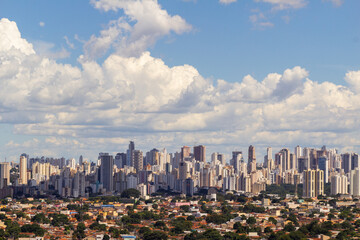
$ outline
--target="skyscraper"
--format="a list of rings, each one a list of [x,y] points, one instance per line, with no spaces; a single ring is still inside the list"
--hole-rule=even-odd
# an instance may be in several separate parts
[[[303,173],[303,193],[304,197],[312,198],[313,197],[317,197],[321,195],[324,195],[324,172],[321,170],[318,169],[314,170],[305,170]]]
[[[1,164],[0,162],[0,189],[4,188],[7,184],[8,186],[10,182],[10,163],[6,162],[2,162]]]
[[[273,148],[269,147],[267,149],[267,154],[264,158],[264,165],[266,168],[270,168],[269,164],[269,160],[273,159],[272,158],[272,149]]]
[[[136,170],[138,172],[142,170],[143,170],[143,152],[139,150],[134,150],[133,155],[134,153],[134,167]]]
[[[319,169],[324,171],[324,182],[327,183],[329,182],[329,161],[327,157],[326,156],[322,156],[318,158],[318,161]]]
[[[351,160],[352,160],[351,155],[350,153],[346,153],[341,155],[342,159],[342,170],[343,168],[345,173],[349,173],[352,169],[351,170],[352,165]]]
[[[331,179],[331,195],[344,194],[348,194],[348,180],[346,176],[345,174],[344,176],[344,172],[342,169],[341,173],[337,173],[337,174],[332,176]]]
[[[112,156],[107,153],[103,153],[99,156],[101,160],[100,173],[100,181],[103,185],[104,189],[106,189],[107,192],[109,192],[113,191],[113,173],[114,161],[113,156]]]
[[[350,194],[354,196],[360,196],[360,169],[358,168],[353,169],[355,170],[351,170],[350,175]]]
[[[206,147],[202,145],[198,145],[200,146],[194,146],[193,151],[194,149],[194,154],[195,160],[202,161],[200,162],[205,162],[206,156]]]
[[[19,184],[23,184],[27,185],[27,180],[28,182],[27,175],[27,158],[25,156],[21,156],[20,159],[20,179]]]
[[[184,159],[190,157],[191,152],[191,148],[187,146],[183,146],[181,149],[181,159]]]
[[[235,171],[238,172],[240,169],[240,164],[242,157],[242,152],[240,151],[233,151],[232,154],[232,161],[231,161]]]
[[[134,162],[134,159],[133,152],[135,149],[135,145],[133,141],[130,141],[129,146],[127,152],[127,158],[126,165],[129,166],[133,166]]]
[[[248,172],[250,173],[254,171],[256,171],[256,164],[255,147],[251,145],[250,144],[248,151]]]

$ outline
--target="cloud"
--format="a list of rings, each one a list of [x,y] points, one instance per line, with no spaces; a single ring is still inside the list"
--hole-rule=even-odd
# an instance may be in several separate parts
[[[220,3],[223,4],[227,5],[228,4],[236,2],[238,0],[219,0]]]
[[[95,8],[105,11],[114,11],[123,10],[126,17],[120,17],[118,20],[109,22],[107,29],[102,30],[99,36],[92,35],[90,39],[84,46],[85,59],[93,59],[103,55],[111,48],[114,48],[117,53],[126,56],[138,56],[149,47],[155,44],[157,40],[172,33],[181,34],[192,29],[191,25],[178,15],[170,16],[166,10],[162,9],[156,0],[144,0],[140,1],[122,0],[92,0],[91,2]]]
[[[20,150],[36,154],[45,153],[43,149],[48,149],[48,153],[73,156],[86,153],[95,157],[99,151],[124,151],[128,140],[134,139],[138,148],[144,150],[156,147],[166,147],[175,152],[179,146],[196,142],[208,145],[209,152],[222,150],[230,152],[236,147],[245,149],[251,142],[260,148],[270,145],[274,147],[302,145],[310,146],[327,144],[331,146],[355,148],[360,145],[359,135],[360,87],[360,71],[349,71],[345,76],[348,86],[339,85],[328,82],[319,83],[310,79],[310,72],[299,66],[289,68],[279,73],[270,73],[262,80],[248,74],[234,83],[219,79],[215,83],[204,77],[191,65],[169,66],[162,60],[154,57],[146,50],[138,56],[124,56],[118,53],[112,53],[101,63],[83,57],[79,57],[79,66],[61,64],[50,58],[35,51],[32,45],[22,38],[15,23],[3,18],[0,22],[0,122],[14,125],[14,134],[33,136],[38,142],[32,140],[23,146],[22,142],[11,141],[4,147],[14,155]]]
[[[259,29],[263,29],[267,28],[272,27],[275,25],[266,19],[268,18],[261,12],[257,12],[257,13],[250,16],[249,15],[249,20],[251,21],[254,26],[255,27]]]
[[[15,54],[15,51],[19,51],[18,52],[26,55],[33,54],[34,52],[32,45],[26,41],[27,40],[21,38],[21,34],[18,30],[16,23],[9,20],[3,17],[0,21],[0,33],[1,31],[0,40],[0,54]]]
[[[262,2],[271,4],[274,7],[271,9],[276,10],[295,9],[305,8],[304,7],[309,3],[305,0],[254,0],[257,2]]]
[[[355,93],[360,93],[360,71],[351,71],[347,73],[346,74],[345,79],[348,84],[350,85],[350,89]]]
[[[40,23],[39,21],[39,26],[42,27],[46,26],[45,25],[45,23],[41,21]]]
[[[34,48],[37,54],[41,56],[45,56],[45,57],[53,59],[62,59],[67,58],[70,56],[70,52],[68,52],[65,48],[61,48],[61,50],[54,50],[55,46],[55,44],[47,42],[41,41],[36,41],[32,44],[34,44]]]
[[[69,40],[67,36],[65,36],[63,37],[65,41],[69,48],[74,49],[75,49],[75,45],[71,42]]]
[[[322,0],[325,2],[330,2],[336,7],[340,7],[344,2],[344,0]]]

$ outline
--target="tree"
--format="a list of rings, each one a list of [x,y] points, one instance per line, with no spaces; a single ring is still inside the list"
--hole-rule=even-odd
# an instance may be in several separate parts
[[[85,227],[84,223],[80,223],[77,225],[77,229],[74,231],[73,236],[74,238],[78,239],[82,239],[86,237],[85,232],[86,227]]]
[[[166,227],[166,225],[164,221],[157,221],[156,223],[155,221],[154,227],[157,228],[161,228],[159,229]]]
[[[174,227],[174,228],[170,230],[176,234],[180,234],[184,232],[185,231],[191,231],[193,223],[190,221],[185,220],[185,219],[181,217],[172,220],[171,223]]]
[[[6,220],[8,221],[5,221],[6,226],[7,224],[6,231],[8,233],[9,237],[12,237],[16,239],[19,234],[21,230],[21,229],[18,223],[17,222],[13,222],[10,220]]]
[[[284,231],[289,232],[295,231],[295,226],[291,223],[289,223],[285,225],[284,230]]]
[[[275,226],[277,224],[277,220],[273,217],[269,217],[268,220],[270,222],[274,224]]]
[[[33,233],[37,236],[42,236],[40,237],[44,236],[44,235],[46,231],[37,224],[26,224],[21,227],[21,232],[24,232]]]
[[[100,223],[96,221],[89,226],[89,227],[91,230],[106,231],[106,225],[104,224],[100,224]]]
[[[190,208],[190,206],[186,205],[182,205],[184,206],[180,206],[180,209],[184,211],[185,212],[189,212]]]
[[[110,240],[110,236],[106,234],[105,234],[103,238],[103,240]]]
[[[31,221],[37,223],[50,223],[50,221],[46,216],[44,213],[40,213],[38,214],[37,214],[31,218]]]
[[[146,240],[167,240],[168,238],[167,234],[163,232],[159,231],[150,231],[145,233],[144,232],[143,239]]]
[[[51,225],[56,226],[62,226],[68,224],[69,224],[69,220],[67,216],[68,215],[60,214],[49,214],[49,217],[52,218],[51,223]]]
[[[249,238],[245,235],[240,235],[236,233],[232,232],[226,232],[223,237],[224,240],[248,240]]]
[[[140,193],[137,189],[131,188],[129,189],[127,189],[122,192],[121,195],[122,198],[139,198],[140,194]]]
[[[255,224],[256,224],[256,218],[254,217],[249,217],[246,221],[246,223],[250,225]]]
[[[217,240],[221,240],[223,239],[219,231],[215,229],[208,229],[203,233],[201,234],[201,238],[198,239],[208,239]]]

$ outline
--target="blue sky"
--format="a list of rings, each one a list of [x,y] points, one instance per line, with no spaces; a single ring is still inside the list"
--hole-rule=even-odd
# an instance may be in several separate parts
[[[23,151],[33,155],[77,157],[82,154],[93,160],[100,151],[118,152],[124,151],[129,140],[134,139],[144,152],[154,147],[165,147],[174,152],[182,145],[204,144],[208,146],[208,154],[216,150],[227,154],[236,149],[245,151],[249,144],[257,145],[260,157],[264,152],[266,146],[294,148],[297,144],[317,147],[324,144],[346,151],[358,151],[360,143],[357,139],[359,86],[360,20],[360,2],[355,0],[308,1],[304,0],[257,0],[219,1],[211,0],[183,1],[147,0],[139,1],[117,0],[83,1],[19,1],[1,0],[0,5],[0,17],[11,21],[2,21],[3,28],[14,47],[24,55],[21,59],[7,47],[1,48],[1,41],[10,44],[0,37],[0,58],[4,73],[0,78],[5,91],[15,90],[8,86],[19,85],[18,93],[24,96],[14,100],[9,96],[3,96],[0,115],[2,138],[0,142],[0,158],[16,160]],[[32,44],[33,53],[14,35],[9,31],[21,33],[21,39]],[[4,65],[5,61],[18,61],[19,67],[17,72]],[[49,60],[51,65],[44,66],[44,60]],[[36,71],[43,68],[41,76]],[[155,19],[162,14],[163,18]]]

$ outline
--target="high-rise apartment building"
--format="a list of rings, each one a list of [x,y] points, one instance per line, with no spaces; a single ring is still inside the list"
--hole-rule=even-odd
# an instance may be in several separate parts
[[[341,173],[337,173],[337,174],[332,176],[331,179],[331,195],[344,194],[348,194],[348,181],[347,177],[342,170]]]
[[[255,147],[251,145],[250,144],[248,151],[248,172],[250,173],[254,171],[256,171],[256,162]]]
[[[324,182],[327,183],[329,182],[329,161],[327,157],[326,156],[322,156],[318,158],[318,165],[319,169],[324,171]]]
[[[305,170],[303,173],[303,196],[308,198],[317,197],[321,195],[324,195],[324,172],[321,170],[318,169],[314,170]]]
[[[181,159],[184,159],[190,157],[191,153],[191,148],[187,146],[183,146],[181,149]]]
[[[135,149],[135,143],[132,141],[130,141],[128,149],[126,155],[127,153],[127,158],[126,165],[129,166],[134,166],[134,157],[133,152]]]
[[[202,162],[205,162],[206,160],[206,147],[202,145],[198,145],[200,146],[194,146],[194,148],[193,148],[195,160]]]
[[[136,170],[138,172],[142,170],[143,170],[143,152],[139,150],[134,150],[134,167]]]
[[[240,168],[240,165],[242,157],[242,152],[240,151],[233,151],[232,154],[231,164],[233,165],[235,171],[238,172],[239,172]]]
[[[9,185],[10,181],[10,167],[11,169],[10,163],[6,162],[2,162],[1,164],[0,162],[0,189],[4,188],[5,186]]]
[[[20,159],[20,179],[19,184],[23,184],[27,185],[28,180],[27,177],[27,158],[25,156],[21,156]]]
[[[114,161],[113,156],[108,154],[109,153],[103,153],[99,156],[101,161],[100,172],[100,181],[103,185],[104,189],[108,192],[114,191],[113,190],[113,175]]]
[[[350,194],[354,196],[360,196],[360,169],[358,168],[353,169],[355,170],[351,170],[350,175]]]

